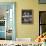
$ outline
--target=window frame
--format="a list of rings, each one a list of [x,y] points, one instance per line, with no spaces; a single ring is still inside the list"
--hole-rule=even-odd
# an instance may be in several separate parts
[[[46,24],[40,24],[40,12],[46,12],[46,11],[39,11],[39,37],[41,33],[40,28],[40,26],[45,25],[46,25]]]
[[[15,41],[16,40],[16,20],[15,20],[15,16],[16,16],[16,2],[0,2],[0,5],[4,6],[3,5],[9,5],[12,4],[14,8],[13,8],[13,17],[11,19],[13,18],[14,21],[13,21],[13,25],[14,25],[13,30],[12,32],[13,34],[12,34],[12,40],[14,40]],[[8,40],[6,39],[6,35],[5,35],[5,39],[4,40]],[[6,30],[4,32],[6,34]],[[4,25],[7,26],[7,25]],[[13,17],[14,17],[14,18]],[[6,22],[6,21],[5,21]],[[6,23],[5,24],[6,24]],[[6,29],[6,28],[5,29]],[[2,32],[2,31],[1,31]],[[15,32],[14,32],[15,31]],[[15,37],[14,36],[15,36]],[[1,40],[1,39],[0,40]],[[3,40],[3,39],[2,40]]]

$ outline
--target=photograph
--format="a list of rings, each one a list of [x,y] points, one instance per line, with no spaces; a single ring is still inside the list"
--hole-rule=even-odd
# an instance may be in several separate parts
[[[23,23],[27,24],[31,24],[33,20],[32,19],[33,14],[32,16],[32,10],[22,10],[22,23],[25,24]]]

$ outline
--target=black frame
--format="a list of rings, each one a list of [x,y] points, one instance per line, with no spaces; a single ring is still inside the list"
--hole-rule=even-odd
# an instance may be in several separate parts
[[[32,10],[28,9],[30,10],[26,9],[22,9],[22,14],[21,18],[22,18],[21,21],[22,24],[32,24],[33,23],[33,17]],[[27,16],[28,16],[27,13],[29,13],[29,16],[30,17],[24,17],[22,16],[26,16],[23,14],[26,12],[26,15]],[[24,21],[25,18],[28,22]],[[32,20],[30,20],[31,18]]]
[[[46,12],[46,11],[39,11],[39,37],[40,35],[40,25],[46,25],[46,24],[40,24],[40,13]]]

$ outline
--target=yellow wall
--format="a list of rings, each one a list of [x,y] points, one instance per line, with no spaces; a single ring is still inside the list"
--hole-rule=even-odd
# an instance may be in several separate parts
[[[37,4],[37,0],[35,1],[35,0],[20,0],[20,1],[18,1],[18,3],[16,2],[16,5],[17,5],[17,31],[16,32],[17,32],[17,36],[18,38],[25,38],[26,37],[26,38],[34,38],[38,36],[38,32],[40,32],[38,31],[39,29],[38,29],[38,4]],[[33,24],[28,24],[28,25],[24,24],[21,23],[21,11],[22,9],[32,9],[33,10]],[[17,4],[18,4],[18,5]]]
[[[39,32],[39,10],[46,10],[46,5],[42,5],[38,4],[38,0],[2,0],[4,1],[0,0],[0,2],[16,2],[16,37],[19,38],[26,38],[24,37],[29,38],[36,38],[38,36]],[[33,24],[27,24],[29,25],[25,24],[22,24],[21,21],[21,14],[22,16],[21,11],[23,9],[32,9],[33,11]]]
[[[16,1],[17,9],[17,14],[18,12],[17,17],[17,32],[16,30],[17,34],[17,37],[22,38],[26,38],[24,37],[29,38],[36,38],[38,35],[39,29],[38,25],[39,27],[38,23],[39,25],[38,19],[39,21],[38,16],[38,11],[39,13],[38,8],[38,1],[36,0],[22,0],[18,1],[18,6]],[[32,9],[33,11],[33,24],[27,24],[29,25],[23,24],[21,22],[21,10],[24,9]]]

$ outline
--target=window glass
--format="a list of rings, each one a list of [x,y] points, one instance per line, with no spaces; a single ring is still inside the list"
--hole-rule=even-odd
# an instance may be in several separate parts
[[[39,18],[40,21],[39,22],[40,32],[39,33],[41,34],[45,32],[46,32],[46,11],[40,11],[39,14],[40,17]]]
[[[3,39],[8,40],[15,40],[15,32],[14,34],[15,30],[15,18],[14,20],[15,16],[15,13],[14,15],[15,11],[14,12],[15,8],[15,3],[9,3],[11,2],[7,3],[9,2],[6,3],[7,2],[1,3],[0,4],[0,41],[2,37],[2,41]],[[14,36],[14,37],[13,38],[13,36]]]
[[[46,4],[46,0],[39,0],[39,2],[44,4],[45,2]]]

